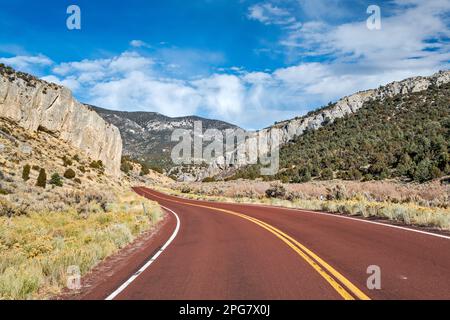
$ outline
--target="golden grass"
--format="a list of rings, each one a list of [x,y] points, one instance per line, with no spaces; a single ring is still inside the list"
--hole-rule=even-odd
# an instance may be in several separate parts
[[[0,216],[0,299],[37,299],[48,298],[58,293],[67,285],[67,268],[74,265],[79,267],[82,276],[105,258],[116,252],[128,244],[144,231],[154,226],[163,216],[162,212],[157,204],[139,196],[130,191],[113,202],[107,204],[106,210],[96,206],[93,201],[87,211],[80,213],[73,209],[69,209],[63,212],[32,212],[26,215],[9,218]],[[146,209],[144,214],[143,203]]]

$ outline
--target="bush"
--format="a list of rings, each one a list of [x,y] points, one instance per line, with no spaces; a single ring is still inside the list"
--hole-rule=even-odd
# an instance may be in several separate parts
[[[303,168],[301,169],[300,169],[297,176],[292,179],[292,182],[297,183],[305,183],[311,181],[312,176],[310,170],[307,168]]]
[[[181,190],[182,193],[189,193],[191,192],[191,188],[188,186],[186,185],[182,187]]]
[[[216,181],[217,180],[213,177],[207,177],[203,179],[202,182],[205,183],[211,183]]]
[[[52,185],[56,186],[61,187],[63,186],[63,182],[61,177],[58,173],[54,173],[51,177],[50,182],[48,182]]]
[[[272,184],[271,187],[266,190],[265,193],[268,198],[284,198],[286,195],[286,190],[282,184],[276,183],[274,184]]]
[[[29,164],[26,164],[23,168],[22,174],[22,178],[24,181],[28,181],[30,179],[30,175],[31,167]]]
[[[414,180],[419,182],[422,183],[430,179],[431,177],[430,168],[431,170],[431,163],[427,158],[419,163],[414,173],[413,178]]]
[[[334,175],[332,170],[329,168],[324,169],[321,173],[320,178],[322,180],[332,180],[334,179]]]
[[[62,159],[63,161],[63,165],[66,167],[71,166],[73,164],[72,160],[65,156],[64,155]]]
[[[32,168],[34,171],[40,171],[41,168],[39,166],[35,165],[33,165]]]
[[[44,188],[46,187],[47,179],[47,177],[45,169],[41,168],[37,180],[36,186]]]
[[[103,163],[101,160],[96,160],[98,161],[93,161],[90,163],[90,167],[94,169],[102,169],[104,168]]]
[[[0,199],[0,216],[5,216],[9,217],[16,216],[25,215],[28,213],[28,209],[29,205],[27,204],[19,204],[21,205],[14,204],[10,202],[5,199]]]
[[[358,181],[362,179],[362,174],[358,169],[354,168],[352,168],[348,173],[347,178],[350,180],[354,180]]]
[[[142,165],[141,163],[141,169],[140,176],[144,176],[149,174],[150,172],[150,171],[147,165],[143,163]]]
[[[64,177],[68,179],[74,179],[76,176],[76,174],[74,170],[69,168],[70,169],[67,169],[64,173]]]
[[[82,182],[79,178],[75,178],[74,181],[75,182],[78,184],[81,184]]]
[[[133,168],[132,164],[127,161],[122,161],[120,169],[122,169],[120,170],[126,174],[128,174]]]

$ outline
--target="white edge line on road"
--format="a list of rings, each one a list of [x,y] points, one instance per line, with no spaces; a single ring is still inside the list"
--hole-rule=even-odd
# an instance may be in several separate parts
[[[442,235],[441,234],[424,231],[411,228],[394,225],[386,223],[379,222],[362,219],[346,216],[330,213],[317,211],[313,211],[299,208],[292,208],[277,206],[266,205],[262,204],[248,203],[239,203],[229,202],[213,201],[192,199],[176,197],[180,199],[190,200],[195,202],[206,203],[218,203],[228,205],[246,205],[255,207],[268,208],[273,208],[286,210],[293,211],[299,213],[303,212],[321,215],[331,217],[351,220],[360,222],[373,224],[386,227],[422,234],[441,238],[445,239],[450,240],[450,236]],[[172,194],[168,196],[173,196]]]
[[[367,223],[393,228],[422,234],[441,238],[445,239],[450,240],[450,236],[443,235],[435,233],[418,230],[406,227],[399,226],[386,223],[379,222],[362,219],[346,216],[331,213],[315,211],[300,209],[302,208],[292,208],[264,205],[254,204],[236,203],[238,204],[255,206],[256,207],[268,208],[273,207],[286,210],[299,212],[303,212],[327,216],[331,217],[351,220],[360,222]],[[225,204],[234,204],[230,203],[222,202]]]
[[[180,227],[180,220],[177,214],[172,210],[166,207],[160,206],[164,209],[170,212],[176,217],[177,223],[176,227],[173,233],[166,243],[161,248],[150,260],[135,273],[125,282],[117,289],[104,300],[112,300],[124,290],[143,272],[156,260],[173,241],[176,237],[179,231]]]

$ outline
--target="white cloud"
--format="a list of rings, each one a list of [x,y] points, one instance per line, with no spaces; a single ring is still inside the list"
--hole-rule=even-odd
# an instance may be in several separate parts
[[[60,85],[64,86],[74,91],[78,90],[80,88],[80,84],[78,80],[77,79],[73,77],[69,77],[62,80],[61,79],[54,75],[49,75],[41,78],[42,80]]]
[[[141,40],[132,40],[130,43],[131,46],[137,48],[152,48],[150,47],[152,46],[147,43]]]
[[[372,31],[367,28],[365,20],[333,26],[320,21],[314,21],[306,23],[296,29],[290,31],[281,43],[287,48],[291,50],[291,55],[303,56],[314,55],[328,55],[334,58],[337,63],[347,64],[354,69],[370,69],[374,72],[381,73],[395,69],[412,71],[411,68],[435,70],[444,65],[449,60],[450,44],[443,39],[450,37],[449,23],[450,1],[431,0],[427,1],[407,0],[394,0],[392,3],[395,9],[392,15],[385,15],[382,6],[382,29]]]
[[[219,116],[228,120],[233,119],[236,115],[240,115],[242,111],[245,89],[241,80],[238,76],[221,74],[216,74],[208,78],[194,81],[193,84],[202,98],[203,106],[207,108],[211,114]]]
[[[29,56],[20,55],[15,57],[7,58],[0,58],[0,63],[12,66],[16,69],[29,72],[32,72],[34,67],[39,66],[49,66],[53,64],[53,61],[49,58],[43,55]]]
[[[249,19],[256,20],[262,23],[266,24],[270,24],[283,25],[290,24],[295,22],[295,18],[290,14],[288,10],[275,6],[270,3],[261,3],[253,5],[249,8],[248,17]]]
[[[196,112],[200,102],[201,98],[195,90],[182,82],[174,80],[161,80],[153,78],[140,71],[134,71],[121,78],[98,83],[88,91],[90,96],[89,103],[107,108],[118,110],[131,110],[154,111],[162,113],[169,116],[175,116],[190,115]]]

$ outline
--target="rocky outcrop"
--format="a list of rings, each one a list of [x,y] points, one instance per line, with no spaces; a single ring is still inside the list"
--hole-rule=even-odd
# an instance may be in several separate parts
[[[102,160],[107,173],[116,176],[120,176],[120,166],[122,151],[122,140],[118,128],[106,122],[93,110],[85,106],[74,99],[70,90],[64,87],[42,81],[24,73],[14,72],[11,68],[0,66],[0,117],[15,123],[19,126],[31,131],[45,131],[67,143],[83,151],[88,156],[94,160]]]

